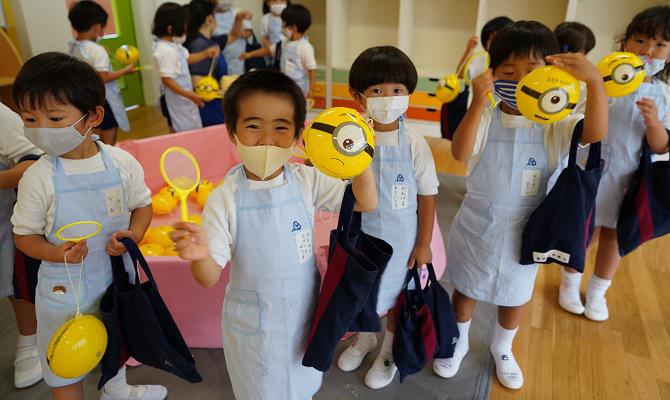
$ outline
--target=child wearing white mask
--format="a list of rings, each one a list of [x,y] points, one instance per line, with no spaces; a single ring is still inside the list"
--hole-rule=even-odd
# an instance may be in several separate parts
[[[216,5],[215,11],[216,27],[213,33],[213,36],[217,36],[226,35],[231,31],[236,15],[240,9],[233,6],[233,1],[229,0],[219,0],[215,1]]]
[[[408,268],[419,267],[433,261],[430,247],[435,215],[435,196],[438,192],[438,181],[432,154],[424,137],[407,128],[403,118],[409,106],[409,95],[415,90],[418,78],[415,66],[405,53],[391,45],[366,49],[352,64],[349,75],[350,94],[373,119],[375,134],[375,155],[372,166],[379,197],[377,211],[362,214],[362,229],[367,233],[387,241],[393,248],[393,255],[381,278],[377,302],[377,313],[387,312],[387,326],[379,354],[365,378],[366,385],[374,390],[391,384],[397,370],[393,360],[392,349],[394,326],[394,306],[401,289]],[[377,348],[376,333],[360,332],[338,360],[338,367],[344,371],[352,371],[358,368],[367,354]]]
[[[261,40],[264,46],[268,48],[282,40],[282,25],[281,14],[292,2],[285,0],[265,0],[263,4],[263,14],[260,24],[260,30]]]
[[[245,60],[240,59],[241,54],[245,53],[248,44],[252,43],[254,39],[253,28],[251,19],[242,19],[242,31],[241,35],[227,45],[223,50],[223,55],[228,66],[228,75],[242,75],[245,71]]]
[[[188,223],[177,223],[171,236],[181,258],[190,261],[193,276],[203,287],[211,287],[219,280],[226,265],[232,260],[230,280],[226,290],[222,314],[222,332],[227,369],[236,399],[268,399],[279,400],[310,399],[321,387],[322,373],[302,365],[303,354],[320,287],[320,277],[316,267],[313,246],[313,223],[315,210],[339,211],[347,182],[325,176],[312,167],[288,162],[296,143],[300,141],[306,113],[305,99],[296,84],[284,74],[273,70],[258,70],[244,74],[231,84],[224,99],[224,111],[229,137],[236,145],[243,162],[229,171],[223,185],[211,193],[204,210],[202,227]],[[376,207],[377,197],[372,172],[368,168],[352,180],[356,211],[370,211]]]

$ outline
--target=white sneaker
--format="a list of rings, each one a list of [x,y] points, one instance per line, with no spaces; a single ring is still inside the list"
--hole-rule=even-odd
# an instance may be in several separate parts
[[[587,297],[586,301],[585,312],[585,316],[589,319],[595,321],[606,321],[609,317],[609,313],[606,300],[604,296],[594,296],[590,297]]]
[[[17,350],[14,365],[14,383],[16,388],[20,389],[29,387],[37,383],[43,379],[43,373],[38,351],[36,346],[17,348]]]
[[[367,354],[374,350],[377,345],[377,339],[375,334],[358,333],[351,344],[348,348],[343,351],[338,360],[338,368],[345,372],[350,372],[356,370],[362,363]]]
[[[168,391],[166,387],[159,385],[136,385],[138,386],[131,385],[130,395],[127,397],[116,397],[107,393],[104,387],[101,393],[100,400],[164,400],[167,396]]]
[[[515,390],[521,388],[524,383],[523,374],[512,353],[496,355],[492,352],[496,366],[496,374],[499,381],[504,387]]]
[[[433,369],[435,373],[439,376],[443,378],[450,378],[454,377],[457,373],[460,367],[462,361],[469,351],[466,349],[465,353],[461,354],[454,353],[454,356],[450,358],[435,359],[433,363]]]
[[[373,364],[373,365],[366,375],[365,380],[365,384],[372,389],[379,389],[387,386],[392,382],[397,371],[397,367],[393,361],[391,355],[384,355],[380,354]]]
[[[583,314],[585,312],[585,308],[582,303],[578,286],[575,291],[575,289],[566,289],[562,283],[559,288],[559,297],[558,301],[560,306],[565,310],[571,313],[579,315]]]

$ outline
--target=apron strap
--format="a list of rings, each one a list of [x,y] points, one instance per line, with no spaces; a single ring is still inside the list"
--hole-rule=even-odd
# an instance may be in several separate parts
[[[576,124],[572,137],[569,157],[568,168],[576,168],[576,158],[577,150],[583,131],[583,119]],[[590,170],[594,169],[600,166],[601,162],[601,142],[598,142],[589,144],[589,153],[585,169]]]

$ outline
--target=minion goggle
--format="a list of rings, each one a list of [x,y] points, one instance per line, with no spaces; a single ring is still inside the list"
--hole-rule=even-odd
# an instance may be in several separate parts
[[[337,151],[347,156],[352,157],[364,152],[373,158],[374,154],[374,149],[367,143],[367,139],[364,131],[359,125],[353,122],[344,122],[336,126],[318,122],[313,122],[311,128],[333,135],[332,136],[333,144]]]
[[[603,77],[604,82],[613,81],[618,84],[625,84],[630,82],[634,79],[636,74],[644,69],[643,65],[638,66],[634,66],[628,63],[624,63],[615,67],[610,75]]]
[[[555,114],[567,109],[574,109],[577,104],[569,102],[569,96],[568,92],[561,88],[551,88],[541,93],[532,89],[525,85],[520,88],[522,92],[538,100],[538,107],[544,114]]]

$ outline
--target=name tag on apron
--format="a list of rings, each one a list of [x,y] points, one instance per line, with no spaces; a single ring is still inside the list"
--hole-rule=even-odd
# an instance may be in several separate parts
[[[115,188],[106,189],[105,193],[107,212],[107,217],[112,218],[117,217],[123,215],[123,192],[121,187],[113,187]]]
[[[392,185],[392,209],[403,209],[409,207],[409,197],[408,199],[409,191],[409,187],[406,185]]]
[[[523,170],[522,174],[522,178],[521,197],[530,197],[539,195],[539,191],[541,176],[541,170]]]
[[[311,230],[304,230],[295,234],[295,239],[299,262],[302,264],[313,256],[313,247],[312,234]]]

